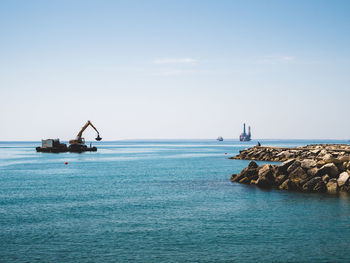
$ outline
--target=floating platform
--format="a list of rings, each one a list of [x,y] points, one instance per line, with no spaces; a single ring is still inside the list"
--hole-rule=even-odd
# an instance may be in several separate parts
[[[75,144],[73,144],[69,146],[68,149],[69,152],[73,152],[80,153],[89,151],[92,152],[96,152],[97,150],[97,148],[95,147],[89,147],[85,145]]]
[[[89,151],[92,152],[96,152],[98,148],[94,147],[89,147],[84,144],[72,144],[67,147],[67,145],[63,143],[60,143],[59,139],[48,139],[46,140],[42,140],[42,147],[36,147],[36,151],[38,152],[51,153],[56,153],[71,152],[80,153]]]
[[[36,147],[36,151],[38,152],[51,153],[56,153],[73,152],[77,153],[88,152],[96,152],[97,150],[97,148],[95,147],[89,147],[85,146],[87,147],[75,147],[57,148],[48,148]]]

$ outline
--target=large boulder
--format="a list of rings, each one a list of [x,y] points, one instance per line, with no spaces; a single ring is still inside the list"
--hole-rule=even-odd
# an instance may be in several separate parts
[[[250,183],[251,179],[247,177],[243,177],[240,181],[239,179],[239,183],[246,184]]]
[[[289,158],[293,155],[288,151],[283,151],[276,155],[278,158],[286,160],[291,159]]]
[[[313,191],[313,190],[317,183],[318,183],[323,180],[322,179],[321,177],[315,177],[311,179],[306,182],[302,187],[303,190],[306,191]]]
[[[344,172],[340,174],[338,179],[337,180],[338,186],[341,187],[344,185],[348,185],[350,177],[350,175],[346,172]]]
[[[333,194],[338,192],[338,187],[337,180],[333,178],[331,179],[330,179],[326,186],[327,187],[327,191],[328,193],[332,193]]]
[[[280,174],[282,175],[278,175],[275,179],[275,185],[279,186],[280,185],[286,180],[288,179],[288,175],[286,174]]]
[[[322,160],[318,161],[317,162],[316,167],[319,168],[320,168],[324,165],[327,164]]]
[[[273,166],[269,164],[264,164],[266,165],[262,165],[259,169],[258,174],[259,178],[262,177],[271,177],[273,174]]]
[[[247,177],[248,180],[256,179],[258,175],[258,169],[256,168],[251,168],[247,167],[243,169],[240,174],[239,174],[233,178],[231,177],[231,181],[234,182],[239,182],[245,177]]]
[[[288,179],[284,181],[279,187],[280,190],[290,190],[291,186],[291,181]]]
[[[256,180],[255,184],[260,187],[263,188],[271,188],[273,184],[272,182],[265,177],[260,177]]]
[[[288,179],[284,181],[279,187],[280,190],[296,190],[297,188],[295,184],[296,183],[294,183],[290,180]]]
[[[298,186],[300,187],[301,186],[301,182],[305,181],[308,177],[307,173],[304,170],[304,169],[299,166],[300,167],[298,167],[290,173],[289,178],[290,180]]]
[[[235,178],[237,177],[237,174],[232,174],[230,180],[233,182],[235,182]]]
[[[292,172],[299,167],[300,167],[301,163],[298,161],[293,162],[289,167],[288,166],[287,173],[291,173]]]
[[[332,155],[333,154],[328,153],[326,154],[322,157],[322,159],[325,163],[329,163],[333,162],[334,158]]]
[[[287,172],[287,173],[291,173],[292,172],[301,166],[301,165],[300,161],[296,161],[294,162],[288,167]]]
[[[322,176],[326,174],[327,174],[332,178],[336,177],[339,173],[337,166],[333,163],[328,163],[324,165],[318,170],[317,176]]]
[[[295,159],[289,159],[278,166],[278,172],[279,174],[283,174],[287,172],[287,170],[291,164],[293,164],[295,161]]]
[[[326,192],[327,190],[327,189],[326,185],[324,181],[320,181],[314,186],[313,191],[316,192]]]
[[[254,169],[259,167],[257,163],[253,161],[250,161],[249,165],[248,166],[249,169]]]
[[[320,152],[320,150],[318,149],[314,149],[316,150],[311,150],[310,153],[315,156],[319,154]]]
[[[266,164],[259,167],[258,176],[258,178],[256,182],[256,185],[263,188],[271,188],[274,183],[274,168],[273,166],[269,164]]]
[[[307,174],[311,177],[315,177],[318,172],[319,169],[315,167],[313,168],[311,168],[307,170]]]
[[[305,169],[310,169],[316,167],[317,162],[315,160],[311,159],[305,159],[301,161],[301,167]]]
[[[324,149],[322,149],[317,156],[317,158],[322,159],[327,153],[328,152]]]
[[[322,160],[326,163],[332,163],[339,164],[345,161],[348,161],[349,160],[349,156],[339,155],[338,157],[336,153],[332,153],[334,154],[328,154],[325,156],[324,156]]]
[[[244,173],[249,169],[245,168],[240,172],[240,173],[236,175],[234,173],[231,177],[231,181],[234,182],[238,182],[244,177],[245,177]]]

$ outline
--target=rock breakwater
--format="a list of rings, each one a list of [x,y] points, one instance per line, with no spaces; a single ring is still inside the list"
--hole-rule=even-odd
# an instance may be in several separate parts
[[[343,156],[350,156],[350,145],[340,144],[319,144],[315,145],[309,145],[301,147],[290,148],[284,147],[275,147],[257,146],[250,148],[245,149],[241,151],[238,155],[234,157],[230,157],[230,159],[253,160],[269,161],[273,161],[277,162],[284,161],[291,159],[323,159],[328,157],[331,158],[337,158]]]
[[[319,192],[338,193],[339,191],[350,192],[350,145],[334,145],[327,144],[323,145],[308,145],[303,147],[291,148],[265,147],[253,147],[242,151],[232,159],[244,159],[268,161],[284,161],[279,165],[266,164],[259,166],[256,162],[251,161],[248,166],[239,173],[231,175],[231,181],[246,184],[253,184],[263,188],[277,188],[281,190],[289,190],[309,192]]]

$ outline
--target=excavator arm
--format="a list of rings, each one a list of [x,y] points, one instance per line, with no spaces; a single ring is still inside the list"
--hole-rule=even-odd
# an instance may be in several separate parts
[[[95,126],[89,121],[91,126],[97,133],[97,137],[95,138],[98,142],[99,141],[102,139],[99,135],[99,133]]]
[[[83,132],[87,129],[89,125],[97,132],[97,137],[95,138],[98,142],[99,141],[103,139],[99,136],[99,133],[95,126],[88,120],[87,122],[82,128],[77,135],[76,139],[74,140],[69,140],[70,144],[79,143],[83,143],[83,137],[82,139]]]

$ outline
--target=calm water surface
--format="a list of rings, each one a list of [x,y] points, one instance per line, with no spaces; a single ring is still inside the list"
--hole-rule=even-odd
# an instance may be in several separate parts
[[[350,262],[350,198],[344,194],[336,197],[322,194],[304,194],[272,190],[268,191],[249,186],[231,183],[229,179],[232,173],[237,173],[247,165],[248,161],[230,160],[226,156],[233,156],[240,150],[257,143],[241,143],[236,141],[195,140],[191,141],[131,141],[98,143],[99,152],[78,154],[70,153],[52,154],[36,153],[34,148],[39,142],[0,142],[0,262]],[[263,141],[263,145],[290,146],[304,145],[318,141],[272,141]]]

